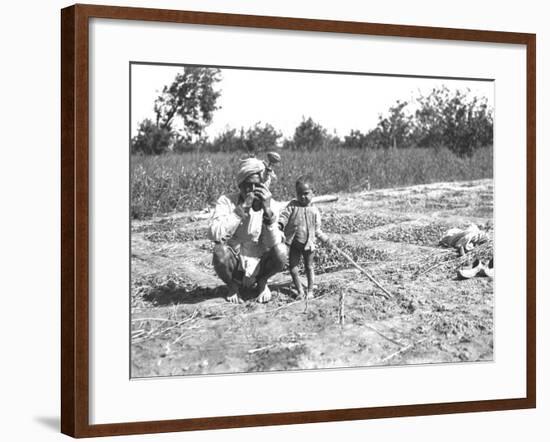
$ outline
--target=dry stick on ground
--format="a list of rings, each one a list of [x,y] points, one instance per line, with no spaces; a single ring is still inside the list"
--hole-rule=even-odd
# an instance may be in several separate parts
[[[178,342],[184,338],[191,336],[191,334],[187,334],[186,336],[185,332],[184,332],[175,339],[172,343],[172,345],[174,345],[178,343]],[[186,331],[187,333],[187,330]]]
[[[471,255],[475,252],[478,254],[485,252],[493,247],[493,242],[494,241],[490,240],[485,243],[478,246],[468,251],[462,256],[458,256],[454,258],[450,259],[443,259],[439,262],[429,267],[423,271],[415,275],[414,277],[417,278],[428,273],[436,268],[449,263],[456,263],[456,265],[461,265],[465,263],[469,260]],[[453,256],[454,252],[451,252],[449,254]],[[444,258],[448,255],[443,255]]]
[[[181,321],[165,318],[161,318],[147,317],[145,318],[134,318],[130,321],[135,322],[140,322],[155,321],[168,322],[172,322],[177,323]]]
[[[304,302],[301,300],[297,300],[286,304],[284,304],[276,308],[271,309],[263,311],[259,311],[247,313],[236,313],[247,318],[258,315],[263,314],[267,315],[289,307],[296,304]],[[329,294],[325,293],[321,295],[313,298],[309,301],[315,301],[323,298]],[[234,316],[224,315],[218,315],[216,319],[221,319],[234,318]],[[201,326],[196,326],[192,329],[198,329],[206,327],[206,324]],[[190,327],[184,329],[187,331],[191,329]]]
[[[411,268],[415,268],[417,269],[413,272],[413,276],[417,276],[422,270],[426,265],[426,263],[432,263],[436,262],[439,263],[441,259],[456,256],[456,251],[447,249],[445,250],[437,250],[427,255],[422,255],[417,259],[409,263]]]
[[[394,344],[400,346],[398,347],[403,347],[403,344],[389,337],[378,330],[372,326],[365,324],[365,327],[373,331],[390,342],[394,343]]]
[[[297,300],[291,302],[269,310],[252,312],[248,313],[242,312],[244,313],[236,313],[237,315],[246,317],[247,318],[253,316],[264,314],[267,315],[292,306],[293,305],[304,302],[301,300]],[[328,292],[309,300],[310,302],[319,300],[327,296]],[[224,315],[219,315],[215,318],[219,319],[234,318],[234,316]],[[204,325],[202,326],[198,326],[195,328],[202,328],[207,327]],[[190,330],[189,326],[186,330]]]
[[[339,297],[339,324],[343,326],[345,322],[345,313],[344,309],[345,299],[345,290],[341,290]]]
[[[137,341],[133,341],[133,343],[138,343],[146,340],[151,338],[151,337],[165,333],[168,331],[180,326],[190,321],[194,320],[198,313],[198,309],[195,309],[191,315],[187,318],[181,321],[176,322],[176,324],[166,328],[159,331],[160,327],[153,329],[147,334]],[[168,320],[169,322],[173,322],[173,320]],[[140,337],[139,335],[136,337]]]
[[[135,336],[141,339],[137,340],[132,343],[138,343],[146,340],[156,335],[164,333],[194,319],[198,313],[198,309],[195,309],[192,315],[184,320],[178,322],[174,325],[164,329],[157,334],[158,328],[150,331],[147,335],[142,337],[141,335]],[[296,304],[304,302],[302,300],[298,300],[279,306],[279,307],[263,311],[259,311],[248,313],[240,313],[240,316],[248,317],[257,315],[262,314],[270,314],[289,307]],[[323,298],[328,296],[328,292],[313,298],[308,301],[315,301]],[[219,315],[215,318],[222,319],[228,318],[231,316],[225,315]],[[172,344],[179,342],[184,336],[182,333]],[[195,328],[202,328],[206,326],[198,326]],[[161,319],[159,318],[148,318],[151,319]],[[184,330],[189,331],[189,327]],[[174,321],[172,320],[165,320],[168,321]]]
[[[170,330],[180,326],[190,321],[194,320],[197,315],[199,312],[200,311],[196,308],[190,316],[183,320],[178,322],[174,325],[165,329],[162,331],[163,333]]]
[[[411,349],[417,345],[421,343],[427,339],[427,337],[425,337],[407,346],[402,348],[399,350],[380,360],[379,362],[382,363],[386,362],[399,355]]]
[[[265,346],[249,350],[248,350],[247,354],[252,354],[280,346],[289,349],[297,346],[302,345],[302,344],[294,342],[290,342],[286,343],[282,342],[279,342]]]
[[[275,347],[279,344],[277,343],[273,344],[272,344],[265,346],[249,350],[248,349],[248,354],[251,354],[265,350]]]
[[[448,262],[452,261],[452,258],[451,260],[447,259],[448,260],[442,260],[439,262],[429,267],[423,271],[414,275],[414,278],[417,278],[428,273],[433,270]]]
[[[268,314],[273,313],[280,310],[302,302],[304,301],[302,300],[298,300],[291,302],[278,307],[273,309],[268,310],[261,312],[254,312],[247,314],[243,314],[246,316],[250,316],[263,313]],[[328,295],[326,293],[319,296],[313,298],[308,301],[318,300]]]
[[[240,316],[248,317],[262,314],[266,314],[274,313],[278,311],[296,304],[303,302],[302,300],[296,300],[273,309],[248,313],[241,313]],[[195,318],[195,317],[199,310],[195,310],[192,316],[183,321],[181,321],[175,325],[162,330],[161,334],[178,326]],[[158,329],[154,329],[148,336],[142,337],[139,341],[133,342],[136,343],[141,342],[153,336],[153,333]],[[203,326],[187,327],[185,330],[186,332],[192,329],[198,329],[206,327],[206,325],[201,325]],[[224,319],[229,318],[234,316],[224,315],[218,315],[215,319]],[[327,294],[323,294],[319,296],[314,298],[309,301],[317,300],[327,296]],[[179,342],[184,337],[182,333],[172,344]]]
[[[334,245],[332,247],[345,258],[351,264],[357,269],[364,274],[385,294],[386,299],[390,299],[393,297],[391,293],[386,290],[378,281],[365,270],[356,263],[349,255],[339,248]]]

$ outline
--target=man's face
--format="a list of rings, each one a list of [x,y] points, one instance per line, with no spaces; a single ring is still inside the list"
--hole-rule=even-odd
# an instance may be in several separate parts
[[[251,193],[252,192],[256,189],[257,185],[261,184],[261,180],[259,174],[255,174],[250,176],[241,183],[239,185],[240,193],[243,199],[246,198],[247,194]]]
[[[311,204],[313,197],[313,191],[309,184],[305,183],[300,183],[296,188],[297,198],[300,203],[304,206]]]

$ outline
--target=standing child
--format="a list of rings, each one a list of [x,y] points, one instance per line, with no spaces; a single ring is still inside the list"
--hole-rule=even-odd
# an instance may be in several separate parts
[[[290,272],[295,286],[300,297],[313,298],[314,272],[314,261],[315,239],[318,238],[327,245],[331,245],[329,237],[321,229],[320,211],[312,204],[313,196],[312,180],[308,177],[303,176],[296,181],[296,199],[292,200],[280,214],[278,220],[280,229],[284,231],[286,239],[286,244],[290,246],[289,259]],[[303,256],[308,284],[307,294],[304,294],[304,290],[300,281],[298,267]]]

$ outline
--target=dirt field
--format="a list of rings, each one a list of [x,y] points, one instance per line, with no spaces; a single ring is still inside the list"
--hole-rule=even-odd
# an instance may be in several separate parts
[[[346,251],[392,293],[392,299],[385,299],[367,278],[348,264],[336,252],[318,247],[316,298],[305,307],[304,301],[296,301],[288,271],[274,277],[270,284],[274,297],[266,305],[250,302],[240,305],[228,304],[224,298],[225,292],[210,266],[212,245],[206,238],[207,212],[189,212],[151,220],[132,222],[131,375],[137,377],[243,372],[493,360],[493,281],[485,276],[458,281],[455,268],[464,260],[492,256],[492,248],[480,246],[459,262],[456,252],[438,247],[439,238],[446,229],[476,223],[492,234],[493,200],[492,179],[457,183],[442,183],[339,195],[338,202],[318,205],[323,215],[323,229]]]

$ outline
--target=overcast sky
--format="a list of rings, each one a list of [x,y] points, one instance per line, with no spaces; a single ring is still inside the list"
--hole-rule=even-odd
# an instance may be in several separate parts
[[[472,95],[487,98],[490,106],[494,103],[494,83],[483,81],[389,77],[366,75],[348,75],[321,73],[287,72],[233,69],[221,69],[221,80],[216,87],[222,91],[217,103],[221,108],[215,111],[213,120],[206,132],[211,139],[227,128],[249,128],[257,122],[270,123],[286,137],[292,137],[295,129],[302,119],[310,117],[331,132],[342,137],[354,129],[365,132],[375,127],[380,113],[384,113],[397,100],[408,101],[437,87],[445,85],[450,89],[470,90]],[[132,65],[132,136],[136,134],[139,122],[146,118],[154,119],[153,102],[164,86],[170,84],[182,67],[155,65]]]

